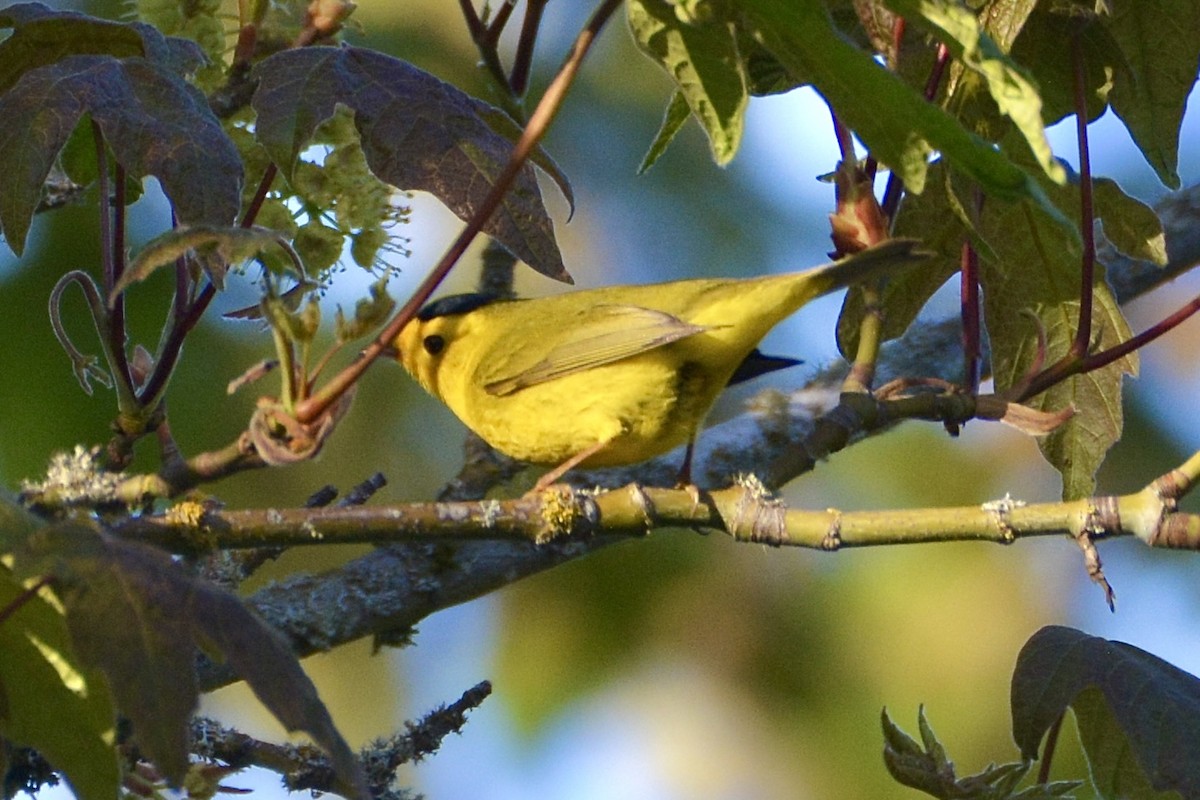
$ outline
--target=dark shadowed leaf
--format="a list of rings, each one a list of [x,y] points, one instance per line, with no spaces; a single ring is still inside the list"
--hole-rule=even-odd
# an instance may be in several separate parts
[[[84,114],[90,114],[120,163],[132,177],[156,176],[182,224],[230,224],[239,208],[242,167],[237,151],[209,109],[204,96],[173,73],[141,58],[119,60],[108,56],[85,55],[66,57],[57,63],[27,71],[12,89],[0,98],[0,118],[7,121],[0,131],[0,224],[11,249],[20,254],[43,184],[55,158]]]
[[[1192,91],[1200,64],[1200,0],[1126,0],[1113,3],[1113,15],[1103,21],[1117,43],[1130,69],[1115,73],[1110,100],[1114,111],[1124,122],[1135,142],[1163,182],[1173,188],[1179,188],[1178,157],[1179,134],[1188,97]]]
[[[1046,124],[1052,124],[1075,112],[1073,52],[1076,38],[1083,61],[1086,105],[1088,120],[1095,120],[1106,110],[1115,75],[1129,72],[1129,67],[1107,27],[1095,15],[1066,13],[1066,9],[1080,10],[1078,6],[1062,6],[1035,9],[1012,45],[1012,58],[1030,70],[1038,82]]]
[[[33,597],[0,624],[0,732],[6,740],[36,749],[64,774],[79,800],[110,800],[118,795],[120,777],[113,742],[116,713],[102,677],[81,668],[73,652],[63,615],[41,597]],[[0,568],[0,609],[7,608],[25,589],[7,569]]]
[[[9,90],[27,70],[53,63],[70,55],[110,55],[118,58],[143,56],[182,75],[192,72],[204,63],[205,58],[197,45],[188,40],[164,36],[153,27],[139,23],[126,24],[100,19],[69,11],[57,11],[39,3],[20,3],[0,9],[0,28],[13,27],[12,36],[0,43],[0,93]]]
[[[501,112],[401,60],[372,51],[352,48],[312,48],[281,52],[263,61],[255,70],[260,82],[252,103],[257,114],[256,136],[287,176],[291,176],[300,152],[307,146],[318,124],[331,117],[339,103],[352,109],[369,167],[379,178],[400,189],[429,191],[462,219],[469,219],[488,193],[509,157],[513,143],[500,126],[489,121]],[[510,191],[483,230],[539,272],[560,280],[568,280],[532,166],[524,167]]]
[[[67,612],[67,624],[80,659],[104,672],[121,711],[131,720],[139,746],[174,784],[182,780],[188,764],[188,721],[198,699],[194,671],[198,645],[215,657],[223,657],[287,729],[304,731],[329,753],[344,790],[360,794],[364,785],[361,769],[285,640],[250,612],[237,597],[188,573],[166,553],[144,544],[116,540],[81,524],[66,523],[47,527],[32,536],[19,562],[24,571],[53,573]]]
[[[1068,627],[1048,626],[1037,632],[1020,651],[1013,677],[1011,695],[1014,737],[1025,759],[1037,759],[1041,739],[1057,717],[1072,707],[1097,789],[1102,797],[1150,797],[1149,786],[1159,792],[1176,792],[1183,797],[1200,797],[1200,680],[1157,657],[1130,645],[1094,637]]]

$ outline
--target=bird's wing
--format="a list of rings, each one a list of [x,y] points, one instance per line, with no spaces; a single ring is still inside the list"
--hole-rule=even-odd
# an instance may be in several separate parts
[[[505,396],[525,388],[637,355],[710,329],[712,326],[696,325],[664,312],[633,305],[604,304],[588,310],[584,319],[567,323],[568,327],[560,332],[552,348],[537,362],[512,374],[501,376],[484,383],[484,389],[493,396]]]

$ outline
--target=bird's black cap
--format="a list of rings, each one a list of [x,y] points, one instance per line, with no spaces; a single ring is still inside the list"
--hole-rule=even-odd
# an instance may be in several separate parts
[[[461,315],[472,311],[500,300],[496,295],[484,293],[465,293],[442,297],[427,304],[417,313],[417,319],[423,322],[445,316]]]

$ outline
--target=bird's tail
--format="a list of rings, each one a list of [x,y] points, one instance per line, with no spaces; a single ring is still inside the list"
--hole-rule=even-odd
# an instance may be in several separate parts
[[[934,254],[919,249],[920,242],[914,239],[898,238],[888,240],[842,259],[814,269],[809,272],[808,288],[811,294],[807,299],[811,299],[845,287],[887,275],[902,268],[929,259]]]

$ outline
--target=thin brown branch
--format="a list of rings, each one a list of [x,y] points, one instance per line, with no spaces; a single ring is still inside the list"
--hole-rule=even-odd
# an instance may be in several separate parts
[[[980,282],[978,254],[970,240],[964,240],[961,253],[960,290],[960,300],[962,324],[962,344],[964,359],[963,386],[971,394],[978,393],[983,368],[982,344],[983,336],[979,288]],[[984,198],[982,191],[975,188],[973,210],[977,219],[982,209]]]
[[[110,183],[107,145],[99,124],[93,119],[92,128],[97,160],[99,204],[100,212],[99,222],[102,270],[102,295],[112,299],[104,315],[103,325],[97,325],[99,335],[107,338],[106,355],[110,372],[117,385],[123,390],[118,402],[122,413],[133,413],[134,409],[125,407],[123,403],[134,396],[133,384],[125,350],[126,331],[124,321],[124,294],[112,297],[111,292],[119,277],[118,271],[117,238],[114,232],[114,214],[117,213]],[[123,172],[117,169],[118,177],[123,178]],[[123,206],[120,210],[123,220]]]
[[[513,95],[519,98],[524,96],[528,87],[536,41],[547,0],[527,0],[526,10],[511,73],[510,86]]]
[[[1065,716],[1065,712],[1059,714],[1052,724],[1046,736],[1046,740],[1037,777],[1037,783],[1043,785],[1048,783],[1054,755],[1058,739]]]
[[[1087,366],[1089,351],[1091,347],[1096,255],[1093,192],[1087,128],[1088,124],[1086,74],[1081,35],[1078,31],[1072,36],[1071,51],[1077,140],[1080,162],[1080,232],[1083,243],[1080,265],[1080,302],[1076,333],[1068,350],[1061,358],[1032,379],[1021,398],[1031,397],[1073,376],[1099,367]],[[1116,358],[1109,358],[1103,363],[1110,363]]]
[[[1100,369],[1127,356],[1172,330],[1195,314],[1200,308],[1200,295],[1167,317],[1138,334],[1108,349],[1074,360],[1063,359],[1032,378],[1020,394],[1019,399],[1023,400],[1037,395],[1067,378]]]
[[[24,589],[6,605],[0,609],[0,626],[4,625],[12,615],[17,612],[36,596],[41,589],[52,584],[54,578],[50,576],[44,576],[32,585]]]
[[[248,228],[253,225],[269,192],[278,172],[277,166],[272,161],[266,168],[254,195],[247,207],[239,224],[244,228]]]
[[[112,222],[110,230],[111,240],[111,256],[105,266],[110,269],[114,285],[121,279],[125,266],[125,224],[126,172],[119,162],[114,161],[113,168],[114,176],[111,215]],[[127,339],[127,331],[124,293],[120,293],[110,304],[108,329],[112,341],[111,346],[117,362],[114,366],[119,375],[126,376],[131,386],[135,383],[130,368],[126,351]],[[111,291],[112,286],[106,286],[106,291]]]
[[[490,48],[495,49],[502,34],[515,8],[516,0],[504,0],[493,18],[487,26],[485,37],[485,41]]]
[[[1081,257],[1080,309],[1077,333],[1069,351],[1069,357],[1082,358],[1086,356],[1091,345],[1092,315],[1094,291],[1096,253],[1092,179],[1089,148],[1086,74],[1081,33],[1077,31],[1072,35],[1071,52],[1073,75],[1073,86],[1078,150],[1080,163],[1080,232],[1083,239],[1083,251]]]
[[[488,29],[474,9],[472,0],[460,0],[459,4],[470,35],[477,47],[484,65],[498,87],[507,95],[512,94],[510,85],[503,66],[500,60],[495,41],[491,40]]]
[[[1200,310],[1200,296],[1196,296],[1188,303],[1167,317],[1144,331],[1109,349],[1091,355],[1084,359],[1080,369],[1080,374],[1101,368],[1134,352],[1173,329]]]

